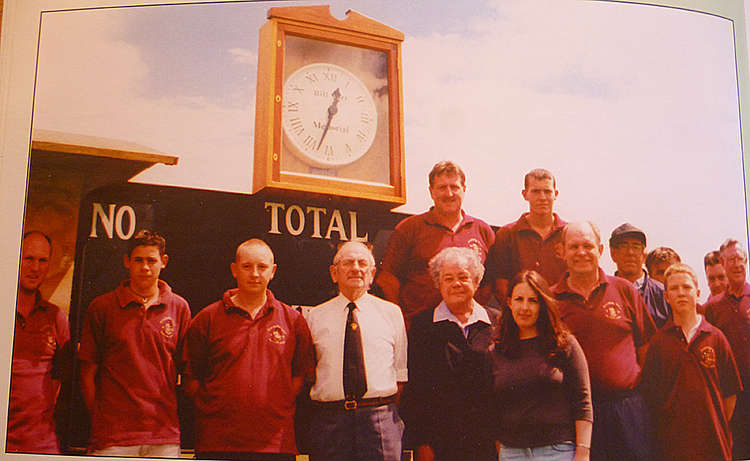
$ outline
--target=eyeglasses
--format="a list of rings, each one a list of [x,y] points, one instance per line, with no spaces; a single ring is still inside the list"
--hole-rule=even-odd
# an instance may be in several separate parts
[[[351,268],[356,264],[360,267],[364,268],[368,268],[373,265],[366,259],[353,259],[349,258],[340,260],[335,264],[338,264],[345,268]]]

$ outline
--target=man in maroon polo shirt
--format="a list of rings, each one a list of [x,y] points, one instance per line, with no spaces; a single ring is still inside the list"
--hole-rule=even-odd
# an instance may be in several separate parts
[[[559,192],[556,188],[556,181],[551,172],[543,169],[534,169],[524,176],[524,189],[520,192],[529,205],[529,211],[521,215],[519,219],[500,228],[496,233],[494,246],[490,250],[488,266],[495,283],[495,294],[498,300],[504,303],[508,296],[507,291],[508,281],[523,270],[536,270],[553,286],[564,274],[566,269],[565,262],[562,256],[562,230],[566,223],[553,210],[555,201]]]
[[[22,243],[11,372],[11,379],[6,448],[6,452],[43,453],[60,453],[53,414],[60,387],[60,378],[66,364],[62,362],[62,351],[70,339],[67,319],[59,308],[41,298],[39,287],[45,279],[49,268],[51,252],[51,241],[44,233],[35,231],[24,234]]]
[[[652,415],[655,428],[655,454],[659,461],[720,460],[729,461],[732,457],[729,423],[735,404],[736,395],[742,388],[739,375],[729,343],[721,331],[703,319],[696,311],[699,293],[697,276],[689,266],[677,263],[669,267],[665,273],[665,294],[673,309],[673,319],[657,333],[650,342],[643,367],[641,388]]]
[[[656,329],[642,298],[634,286],[626,280],[606,275],[598,264],[603,251],[599,229],[591,222],[567,224],[562,233],[567,273],[552,289],[558,299],[561,318],[578,340],[586,356],[590,372],[594,413],[591,453],[591,461],[611,460],[622,461],[651,459],[651,447],[649,437],[649,425],[645,404],[636,387],[640,378],[640,361],[648,341]]]
[[[425,213],[408,217],[398,224],[388,243],[376,281],[382,290],[385,298],[401,307],[406,322],[417,313],[427,309],[432,309],[441,302],[441,295],[431,279],[427,269],[429,260],[441,250],[447,247],[468,247],[475,250],[483,263],[494,240],[494,234],[490,226],[482,220],[470,216],[462,210],[462,204],[466,189],[466,181],[465,174],[459,166],[450,161],[441,161],[434,166],[429,175],[429,193],[435,205]]]
[[[238,246],[231,271],[237,282],[237,288],[228,290],[220,300],[204,308],[192,321],[186,339],[188,366],[186,377],[187,392],[194,398],[196,405],[196,456],[200,459],[282,460],[293,461],[297,452],[294,428],[295,399],[305,383],[314,381],[315,356],[309,329],[301,314],[275,298],[267,287],[275,273],[274,256],[269,246],[260,239],[251,239]]]
[[[724,293],[706,303],[704,307],[706,320],[722,330],[732,348],[745,389],[738,394],[735,412],[730,422],[733,436],[733,453],[735,459],[750,459],[750,393],[747,388],[750,381],[750,284],[746,282],[747,272],[747,253],[737,240],[728,239],[719,248],[728,280],[728,287]]]
[[[91,434],[89,442],[89,454],[112,456],[178,457],[180,453],[180,434],[177,411],[176,387],[182,366],[181,349],[191,315],[188,303],[158,277],[168,262],[164,237],[147,230],[141,230],[128,243],[128,253],[124,255],[123,262],[131,276],[113,291],[98,297],[92,301],[87,311],[81,335],[79,353],[82,392],[85,403],[91,415]]]
[[[715,250],[706,254],[704,258],[704,267],[707,281],[710,291],[709,301],[723,293],[726,289],[728,285],[728,281],[720,252]]]

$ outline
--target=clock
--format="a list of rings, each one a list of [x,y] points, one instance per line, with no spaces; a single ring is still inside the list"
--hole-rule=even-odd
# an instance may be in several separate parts
[[[255,130],[255,154],[252,192],[282,192],[286,194],[313,194],[361,199],[393,206],[405,203],[401,58],[402,33],[351,10],[343,21],[331,17],[328,6],[272,7],[268,13],[268,20],[260,29]]]
[[[368,88],[355,74],[344,68],[335,64],[319,62],[306,65],[298,69],[287,78],[283,88],[282,119],[284,142],[288,144],[291,151],[295,153],[305,162],[325,168],[344,166],[360,159],[372,146],[377,130],[378,117],[375,102]]]

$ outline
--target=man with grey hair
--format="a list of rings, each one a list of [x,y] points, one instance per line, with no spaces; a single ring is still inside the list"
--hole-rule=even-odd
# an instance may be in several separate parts
[[[442,297],[440,304],[433,309],[419,313],[414,317],[409,330],[409,381],[406,387],[402,407],[402,413],[406,422],[407,442],[416,449],[417,460],[487,461],[497,459],[494,441],[483,435],[482,408],[485,403],[479,393],[481,358],[490,345],[491,326],[498,317],[498,312],[481,306],[473,297],[484,274],[484,267],[475,252],[467,248],[448,247],[442,250],[429,261],[429,272]]]
[[[309,395],[315,410],[310,425],[311,461],[397,461],[401,459],[403,427],[396,405],[398,395],[407,378],[406,347],[406,335],[403,317],[398,306],[368,293],[375,271],[375,263],[371,250],[362,242],[347,242],[342,245],[333,258],[329,274],[340,292],[336,297],[310,310],[307,317],[314,344],[317,361],[315,373],[316,378]]]
[[[747,387],[750,382],[750,285],[747,281],[747,252],[736,239],[727,239],[719,249],[728,281],[728,286],[723,294],[709,300],[704,307],[706,320],[722,330],[732,348],[743,383]],[[730,424],[733,436],[733,455],[735,459],[750,459],[750,392],[747,388],[738,394],[736,408]]]

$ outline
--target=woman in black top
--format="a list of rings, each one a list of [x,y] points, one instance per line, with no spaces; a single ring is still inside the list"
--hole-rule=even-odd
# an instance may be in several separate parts
[[[567,330],[559,319],[556,302],[545,279],[535,271],[524,271],[516,276],[509,285],[510,296],[503,310],[500,324],[489,352],[490,379],[490,426],[500,447],[500,460],[588,460],[593,416],[588,370],[584,354],[577,341]]]

